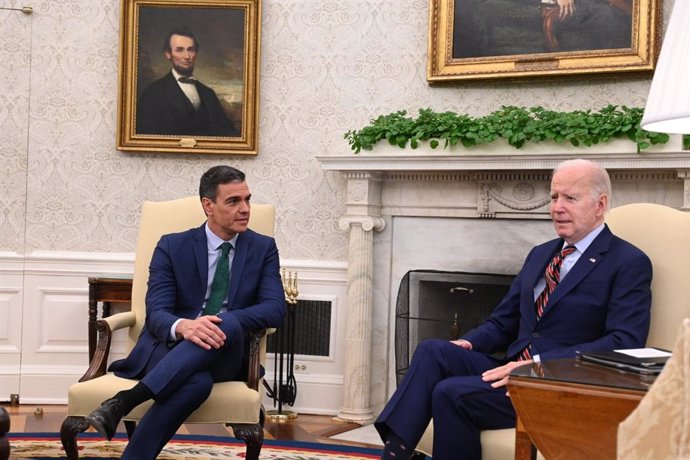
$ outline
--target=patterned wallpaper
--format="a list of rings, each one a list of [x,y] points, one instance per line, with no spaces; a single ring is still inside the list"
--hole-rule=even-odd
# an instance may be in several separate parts
[[[115,149],[118,64],[119,2],[111,0],[35,0],[33,16],[0,9],[4,61],[0,79],[0,250],[24,254],[39,251],[133,252],[141,200],[162,200],[195,194],[200,174],[211,165],[227,163],[246,171],[255,201],[277,204],[277,239],[283,258],[321,260],[346,260],[347,234],[337,229],[337,220],[344,210],[345,183],[337,174],[323,172],[315,156],[330,154],[351,155],[342,133],[361,126],[378,114],[404,109],[414,113],[424,107],[483,115],[503,105],[539,105],[562,110],[602,107],[608,103],[642,106],[647,96],[649,77],[584,78],[550,81],[467,83],[431,87],[425,82],[428,0],[263,0],[260,88],[259,154],[255,157],[235,156],[122,153]],[[19,0],[0,0],[1,7],[21,7]]]

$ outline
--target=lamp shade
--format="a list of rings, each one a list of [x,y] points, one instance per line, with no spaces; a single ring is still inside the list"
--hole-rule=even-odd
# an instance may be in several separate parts
[[[642,128],[649,131],[669,133],[690,133],[690,0],[676,0],[674,5],[666,32],[641,123]]]

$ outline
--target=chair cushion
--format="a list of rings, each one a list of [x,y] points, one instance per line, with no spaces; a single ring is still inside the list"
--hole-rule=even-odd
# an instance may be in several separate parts
[[[508,429],[484,430],[481,433],[482,460],[500,460],[513,459],[515,455],[515,429],[509,428]],[[433,433],[433,419],[426,430],[418,444],[416,450],[432,457]],[[538,451],[537,456],[537,460],[543,460],[543,456]]]
[[[251,389],[243,382],[233,382],[214,383],[211,394],[204,404],[191,415],[184,423],[249,423],[258,423],[261,406],[261,397],[260,393]],[[117,377],[112,372],[101,377],[71,385],[68,390],[68,416],[86,416],[94,410],[105,400],[111,397],[119,391],[129,389],[139,381]],[[123,419],[127,420],[138,421],[154,401],[149,401],[136,407]],[[232,407],[233,411],[228,411],[227,407]],[[227,419],[232,414],[232,420]]]

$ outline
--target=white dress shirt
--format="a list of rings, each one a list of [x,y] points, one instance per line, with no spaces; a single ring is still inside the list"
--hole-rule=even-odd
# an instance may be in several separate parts
[[[202,315],[210,295],[212,284],[219,258],[221,254],[220,246],[226,241],[222,239],[212,232],[208,227],[208,222],[204,227],[207,239],[208,263],[208,274],[207,287],[201,312],[198,316]],[[229,266],[231,269],[234,256],[236,243],[239,235],[237,233],[233,238],[228,241],[232,246],[228,255],[229,261]],[[171,337],[173,341],[177,340],[175,332],[178,324],[184,318],[180,318],[174,322],[171,328]],[[227,303],[227,293],[220,311],[223,312],[228,310]],[[230,280],[232,277],[232,270],[230,270]]]
[[[197,89],[195,84],[191,83],[183,83],[179,81],[179,78],[183,76],[174,69],[172,69],[172,73],[178,85],[187,97],[196,110],[200,107],[201,103],[200,97]],[[195,78],[190,76],[189,78]]]

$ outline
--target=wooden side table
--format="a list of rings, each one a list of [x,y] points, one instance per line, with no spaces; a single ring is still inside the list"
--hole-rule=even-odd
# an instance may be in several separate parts
[[[617,426],[635,409],[656,377],[635,374],[570,358],[550,361],[518,368],[511,373],[508,385],[510,396],[518,418],[516,437],[516,460],[533,458],[534,452],[530,445],[532,442],[545,458],[557,460],[616,460]]]
[[[103,303],[102,314],[102,319],[110,315],[111,302],[122,302],[127,303],[131,302],[132,280],[131,276],[100,275],[88,278],[89,288],[88,334],[89,354],[89,362],[91,361],[95,352],[97,336],[97,332],[95,327],[98,314],[97,310],[99,302]]]

